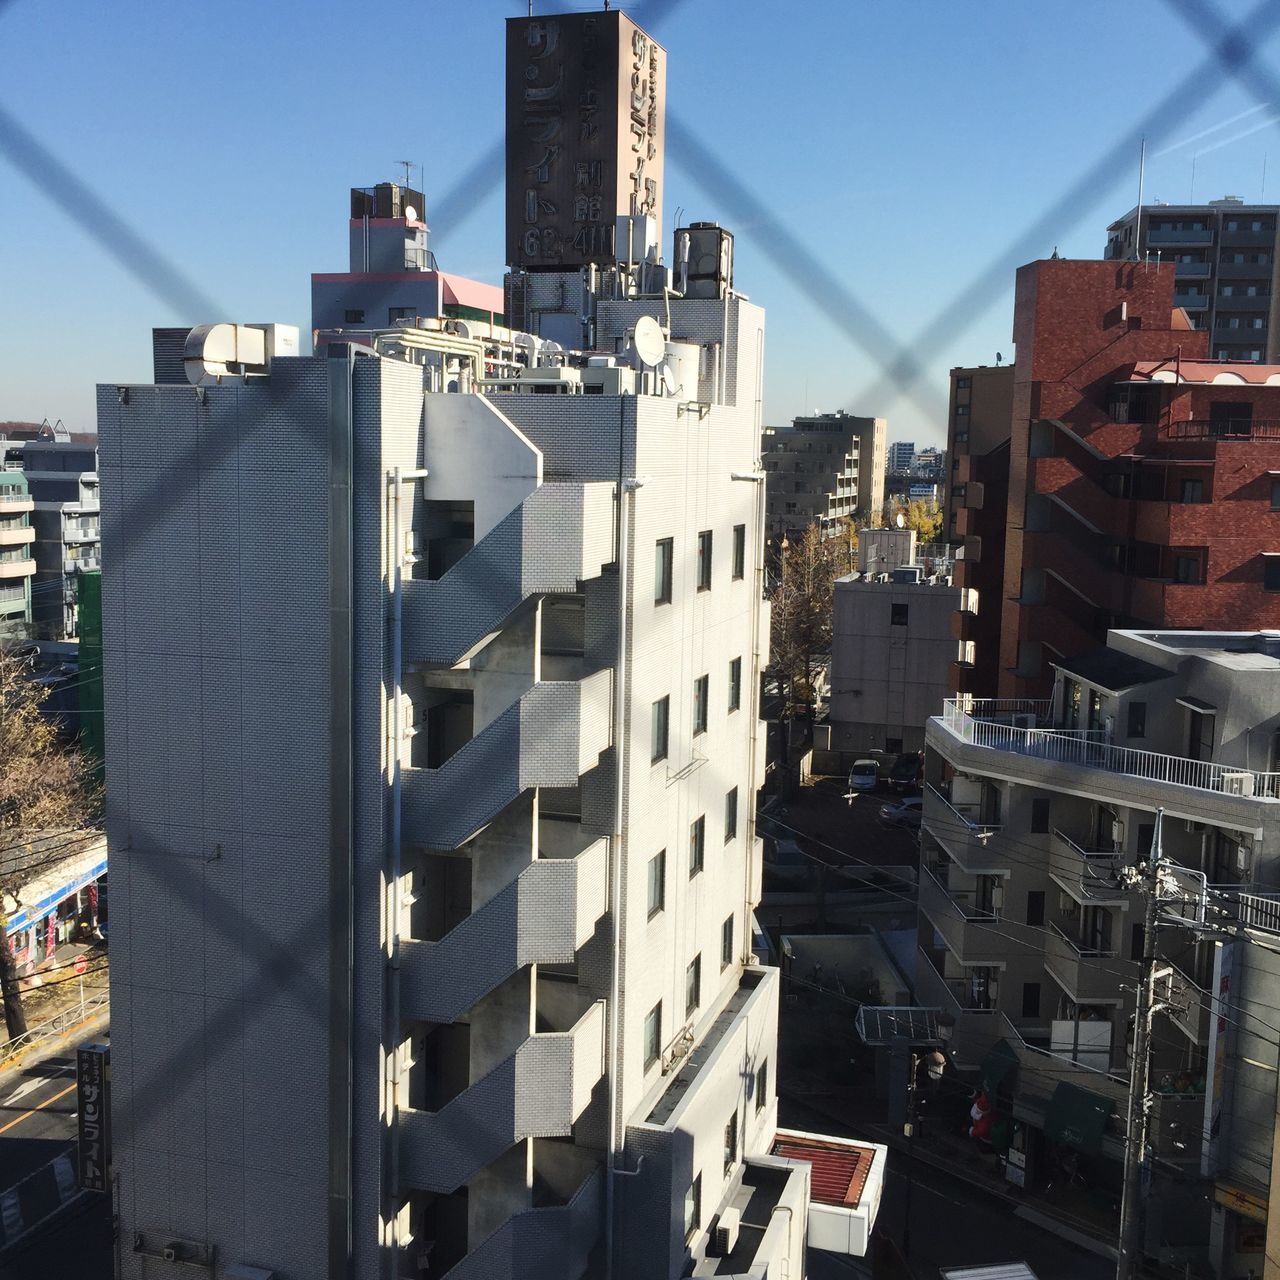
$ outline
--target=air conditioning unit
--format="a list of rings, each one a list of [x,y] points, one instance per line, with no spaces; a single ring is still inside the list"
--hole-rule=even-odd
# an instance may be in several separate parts
[[[1222,789],[1224,793],[1250,797],[1254,795],[1255,783],[1254,775],[1250,772],[1223,772],[1222,777]]]
[[[1014,727],[1022,729],[1031,729],[1035,727],[1035,722],[1036,718],[1035,713],[1017,713],[1012,716],[1012,723]]]
[[[721,1212],[714,1230],[713,1249],[716,1256],[727,1257],[737,1245],[740,1226],[740,1210],[730,1207]]]

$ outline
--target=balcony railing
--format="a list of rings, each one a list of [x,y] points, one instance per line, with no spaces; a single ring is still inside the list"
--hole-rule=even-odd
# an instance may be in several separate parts
[[[940,722],[957,738],[971,745],[1032,758],[1109,772],[1187,788],[1250,797],[1280,798],[1280,772],[1263,772],[1234,766],[1112,745],[1102,730],[1063,729],[1041,723],[1041,712],[1007,710],[1000,702],[959,698],[947,699]]]
[[[1222,421],[1200,420],[1188,420],[1172,422],[1161,428],[1160,437],[1170,440],[1202,441],[1207,440],[1280,440],[1280,419],[1256,419],[1242,418]]]
[[[1123,854],[1116,850],[1087,850],[1060,829],[1053,828],[1054,843],[1051,849],[1049,871],[1061,882],[1069,886],[1068,891],[1089,902],[1121,901],[1126,897],[1126,891],[1118,884],[1117,873],[1124,860]]]
[[[927,792],[942,810],[939,816],[943,823],[956,826],[966,834],[981,839],[987,838],[1001,830],[1000,824],[982,821],[980,817],[980,806],[976,804],[966,804],[956,805],[936,787],[931,784],[926,784]]]
[[[1189,229],[1149,228],[1146,237],[1147,245],[1159,245],[1208,244],[1213,242],[1213,232],[1211,228]]]

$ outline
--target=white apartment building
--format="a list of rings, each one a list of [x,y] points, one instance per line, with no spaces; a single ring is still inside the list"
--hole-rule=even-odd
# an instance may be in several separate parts
[[[1099,1189],[1119,1187],[1137,982],[1143,951],[1144,900],[1118,874],[1150,857],[1157,810],[1164,810],[1161,846],[1191,904],[1208,896],[1210,930],[1192,926],[1194,906],[1165,911],[1157,933],[1159,1014],[1153,1030],[1151,1138],[1157,1188],[1148,1200],[1146,1251],[1174,1264],[1205,1258],[1212,1240],[1220,1276],[1240,1275],[1263,1260],[1229,1256],[1240,1234],[1223,1219],[1236,1192],[1266,1201],[1272,1174],[1248,1136],[1274,1115],[1276,1043],[1248,1019],[1276,1001],[1275,963],[1254,959],[1240,925],[1280,925],[1280,639],[1271,633],[1112,632],[1105,649],[1058,665],[1053,698],[1044,704],[956,698],[928,722],[919,915],[918,1000],[943,1010],[953,1024],[952,1055],[959,1066],[979,1069],[981,1082],[1016,1124],[1014,1142],[1029,1180],[1061,1178],[1064,1150],[1080,1162],[1076,1175]],[[1215,1017],[1213,994],[1230,990],[1248,993],[1229,1016]],[[1241,1062],[1257,1067],[1246,1091]]]
[[[352,344],[333,334],[316,357],[269,357],[279,336],[224,326],[191,334],[188,367],[200,385],[105,386],[98,395],[105,513],[104,636],[112,895],[113,1111],[123,1276],[149,1276],[167,1249],[223,1275],[331,1276],[532,1277],[803,1274],[805,1244],[864,1252],[884,1176],[884,1148],[778,1130],[775,1099],[778,973],[752,961],[750,922],[762,871],[752,809],[765,751],[757,700],[769,628],[760,567],[764,496],[758,457],[763,312],[728,288],[719,299],[593,297],[594,351],[569,352],[534,335],[431,319]],[[217,362],[221,342],[245,377]]]

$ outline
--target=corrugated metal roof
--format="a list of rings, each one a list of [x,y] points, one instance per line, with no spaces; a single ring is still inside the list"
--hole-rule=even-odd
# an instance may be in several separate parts
[[[875,1149],[843,1141],[826,1142],[813,1139],[778,1135],[771,1149],[772,1155],[786,1159],[806,1161],[811,1167],[811,1199],[819,1203],[845,1208],[858,1206],[875,1158]]]

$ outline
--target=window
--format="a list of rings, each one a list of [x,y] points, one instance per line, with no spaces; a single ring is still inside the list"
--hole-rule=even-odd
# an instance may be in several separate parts
[[[756,1072],[755,1083],[755,1109],[757,1113],[761,1112],[767,1104],[769,1082],[768,1073],[768,1064],[767,1060],[759,1066]]]
[[[669,696],[665,696],[652,704],[651,733],[651,762],[656,763],[666,758],[668,754],[669,722]]]
[[[738,1143],[738,1119],[736,1109],[725,1125],[724,1136],[724,1175],[729,1175],[737,1161]]]
[[[705,840],[705,815],[698,817],[690,826],[689,877],[692,879],[702,871],[704,866]]]
[[[1176,583],[1198,585],[1201,581],[1200,557],[1196,555],[1176,554],[1174,558],[1174,579]]]
[[[891,603],[891,625],[896,626],[904,626],[908,625],[908,605],[904,603]]]
[[[1030,832],[1040,834],[1048,833],[1050,826],[1050,800],[1046,798],[1037,798],[1032,800],[1031,807],[1031,819]]]
[[[1028,891],[1027,898],[1026,923],[1029,925],[1040,926],[1044,925],[1045,911],[1045,891]]]
[[[706,732],[708,721],[709,678],[705,673],[694,681],[693,710],[693,735],[697,736]]]
[[[1183,479],[1181,486],[1181,503],[1203,503],[1203,481],[1199,479]]]
[[[1040,1013],[1040,996],[1041,984],[1037,982],[1024,982],[1022,992],[1022,1016],[1026,1018],[1038,1018]]]
[[[665,909],[665,872],[666,852],[664,848],[649,860],[647,872],[647,895],[648,917],[650,920]]]
[[[693,1179],[686,1195],[684,1206],[684,1225],[686,1242],[692,1239],[697,1233],[700,1228],[701,1216],[701,1173]]]
[[[957,417],[965,417],[969,415],[970,410],[970,406],[966,404],[958,404],[955,409],[955,413]]]
[[[1145,702],[1135,701],[1128,704],[1127,715],[1127,737],[1132,738],[1144,738],[1147,706]]]
[[[956,387],[959,391],[971,388],[971,378],[968,376],[957,377],[956,383]]]
[[[885,740],[885,745],[884,749],[887,754],[901,754],[903,751],[903,739],[899,737],[887,737]]]
[[[700,989],[701,957],[699,953],[688,965],[686,969],[686,1018],[690,1017],[696,1010],[700,1003]]]
[[[731,913],[722,924],[721,949],[721,969],[723,970],[733,963],[735,922],[735,917]]]
[[[644,1026],[645,1070],[649,1069],[659,1060],[661,1052],[662,1017],[662,1006],[660,1000],[646,1016]]]
[[[1273,479],[1271,483],[1270,499],[1271,510],[1280,510],[1280,479]]]
[[[388,308],[388,319],[389,323],[394,323],[397,321],[407,319],[413,319],[416,314],[416,308],[411,306],[400,306]]]
[[[733,534],[733,562],[732,575],[734,579],[743,579],[745,575],[745,541],[746,527],[743,523],[734,527]]]
[[[654,602],[660,604],[671,603],[672,597],[673,539],[665,538],[657,541],[655,556]]]
[[[1280,591],[1280,554],[1264,555],[1264,588],[1269,591]]]
[[[732,713],[740,709],[741,697],[741,687],[742,659],[739,657],[732,660],[729,665],[729,682],[728,711]]]
[[[727,792],[725,799],[725,844],[736,838],[738,823],[738,788],[735,786]]]
[[[365,312],[361,309],[346,309],[344,312],[344,323],[351,324],[360,324],[364,323],[365,317]]]
[[[697,547],[697,591],[710,590],[712,582],[712,552],[713,536],[711,531],[703,531],[698,534]]]

